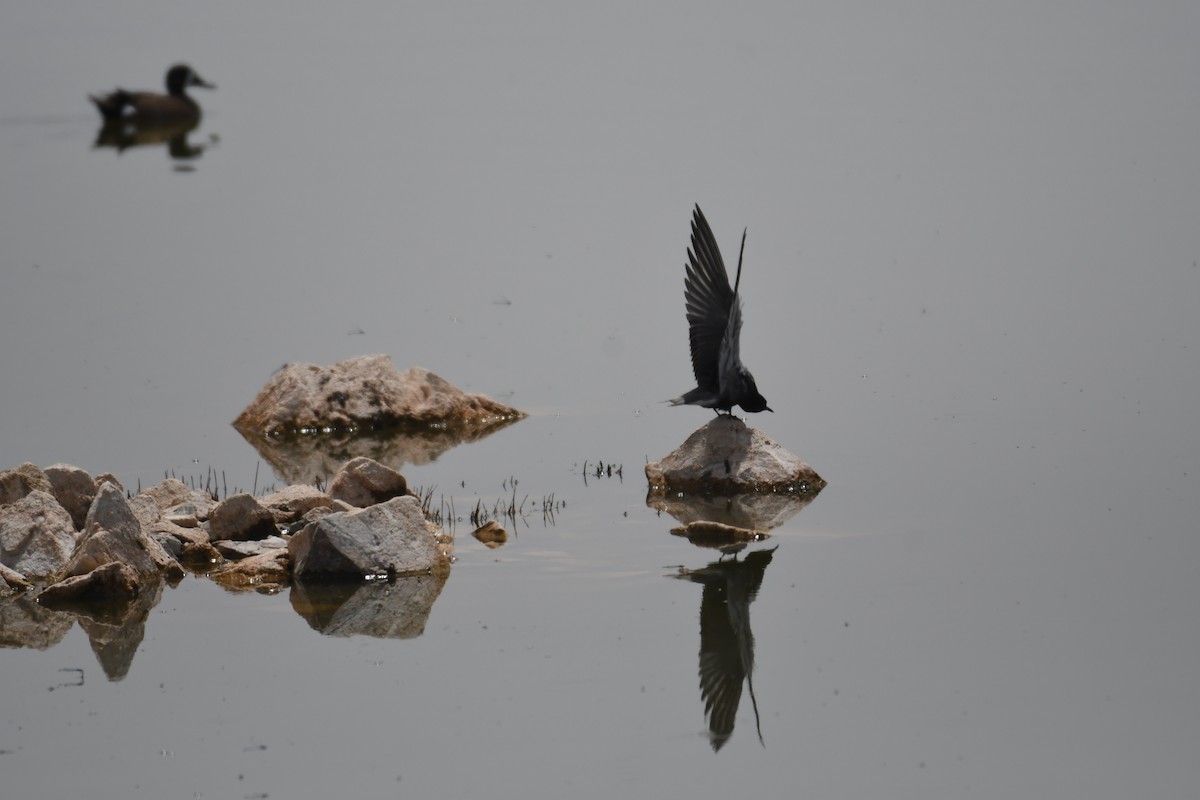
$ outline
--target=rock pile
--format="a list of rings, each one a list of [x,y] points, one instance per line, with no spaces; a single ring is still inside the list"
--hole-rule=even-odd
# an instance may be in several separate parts
[[[280,587],[293,579],[355,580],[446,571],[450,560],[436,527],[426,521],[401,474],[365,457],[345,463],[325,493],[311,486],[289,486],[262,498],[238,493],[220,500],[171,478],[131,496],[110,474],[94,478],[78,467],[57,464],[43,470],[29,463],[0,473],[0,595],[42,587],[34,597],[42,605],[132,601],[149,585],[183,578],[183,565],[203,569],[228,588]]]

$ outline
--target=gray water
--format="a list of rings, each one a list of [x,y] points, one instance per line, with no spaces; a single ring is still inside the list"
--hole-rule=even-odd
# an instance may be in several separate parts
[[[0,467],[64,462],[115,475],[129,488],[217,471],[230,491],[281,482],[229,424],[279,365],[381,352],[522,408],[531,418],[403,472],[460,511],[511,493],[566,503],[551,520],[532,512],[492,551],[457,527],[456,561],[420,635],[405,639],[323,636],[280,595],[232,594],[193,576],[162,594],[123,677],[112,681],[78,624],[51,647],[0,650],[0,779],[5,797],[523,796],[1192,797],[1200,778],[1197,495],[1200,212],[1200,8],[1185,4],[756,4],[254,4],[10,6],[0,23]],[[698,680],[702,586],[675,577],[717,558],[668,533],[675,521],[646,507],[643,471],[712,415],[660,403],[692,387],[681,292],[690,210],[699,201],[729,261],[747,225],[742,354],[775,412],[748,420],[821,472],[830,486],[756,550],[777,546],[752,605],[755,703],[743,694],[730,740],[713,751]],[[168,64],[185,59],[219,89],[197,93],[205,118],[189,138],[200,157],[176,162],[165,148],[93,149],[99,120],[84,96],[114,87],[157,88]],[[589,478],[584,462],[621,465],[621,477]]]

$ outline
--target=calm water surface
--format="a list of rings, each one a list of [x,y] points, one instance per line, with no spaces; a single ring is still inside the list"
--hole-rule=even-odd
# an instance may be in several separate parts
[[[71,8],[13,7],[0,27],[0,467],[68,462],[136,486],[217,469],[230,490],[281,481],[229,424],[279,365],[382,352],[529,411],[530,419],[403,471],[461,510],[517,492],[566,503],[551,521],[533,512],[504,547],[490,551],[458,527],[457,560],[419,635],[401,639],[335,635],[298,613],[291,595],[230,594],[199,577],[164,591],[119,679],[78,623],[50,647],[0,650],[0,780],[11,797],[518,796],[1191,797],[1200,780],[1197,612],[1200,343],[1200,175],[1199,10],[1174,4],[1072,3],[1050,7],[743,4],[725,11],[678,4],[369,5],[230,4],[150,12],[138,3],[88,3]],[[681,293],[690,209],[701,203],[729,259],[747,225],[743,354],[775,412],[749,421],[816,467],[830,487],[757,550],[775,548],[751,605],[755,668],[724,746],[713,750],[699,682],[706,586],[677,577],[717,559],[668,533],[675,521],[646,507],[643,470],[711,416],[659,402],[692,387]],[[114,87],[155,88],[175,60],[187,60],[219,89],[197,94],[206,115],[187,140],[199,157],[175,161],[165,147],[94,148],[99,122],[85,95]],[[584,461],[620,464],[624,477],[585,480]]]

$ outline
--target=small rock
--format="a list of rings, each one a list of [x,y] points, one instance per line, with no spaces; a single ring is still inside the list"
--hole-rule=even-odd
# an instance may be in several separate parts
[[[41,491],[49,494],[53,494],[52,486],[48,478],[42,470],[32,463],[26,462],[11,470],[0,471],[0,505],[13,503],[34,491]]]
[[[64,570],[76,546],[76,532],[70,515],[48,491],[35,489],[14,502],[0,506],[0,562],[28,578],[45,578],[59,574]]]
[[[184,541],[182,545],[179,559],[181,563],[194,566],[216,564],[224,560],[222,556],[209,542],[192,542]]]
[[[104,564],[86,573],[68,578],[61,582],[48,587],[37,596],[38,602],[51,607],[58,605],[85,602],[99,602],[128,601],[136,598],[139,592],[139,578],[134,569],[123,563],[113,561]]]
[[[734,494],[753,492],[798,492],[815,494],[827,484],[812,468],[758,430],[749,428],[737,417],[723,415],[715,418],[692,434],[680,447],[658,462],[647,464],[645,470],[652,495],[673,493]]]
[[[409,494],[406,479],[397,471],[366,457],[358,457],[344,464],[334,477],[329,486],[329,497],[340,500],[356,507],[363,508],[401,496]]]
[[[277,535],[278,531],[273,514],[261,505],[255,497],[247,493],[240,493],[229,497],[219,503],[213,508],[208,521],[208,531],[210,540],[255,540]]]
[[[56,464],[46,468],[44,472],[51,484],[53,493],[57,500],[70,515],[76,530],[82,530],[89,509],[96,493],[96,485],[91,475],[83,469],[65,464]]]
[[[32,584],[20,573],[0,563],[0,597],[4,596],[5,590],[16,591],[23,591],[32,587]]]
[[[439,547],[435,532],[422,515],[418,501],[414,497],[406,496],[347,513],[328,514],[295,533],[289,543],[294,575],[299,580],[363,579],[368,576],[416,574],[448,566],[448,559]]]

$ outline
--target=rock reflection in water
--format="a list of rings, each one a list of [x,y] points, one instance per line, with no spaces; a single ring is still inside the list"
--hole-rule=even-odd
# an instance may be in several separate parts
[[[749,530],[770,531],[780,526],[815,499],[817,491],[771,492],[727,496],[715,495],[665,495],[651,491],[646,498],[647,506],[669,514],[683,524],[701,521],[717,522]]]
[[[107,122],[100,127],[93,148],[96,149],[114,148],[119,154],[134,147],[155,147],[165,145],[171,159],[177,161],[189,161],[199,158],[208,145],[188,142],[188,134],[197,127],[198,122],[194,121],[177,124],[154,125],[138,124],[131,120],[120,119]]]
[[[753,688],[754,640],[750,624],[749,606],[756,597],[776,548],[750,552],[744,559],[722,559],[696,570],[681,570],[676,578],[702,584],[700,627],[699,673],[701,694],[709,727],[709,739],[714,752],[720,750],[733,733],[744,683],[748,686],[759,740],[763,741],[758,707]]]
[[[312,628],[325,635],[341,637],[363,635],[379,638],[403,639],[414,638],[423,633],[431,610],[449,575],[448,570],[434,574],[358,583],[294,584],[290,593],[290,600],[295,611],[309,622]]]
[[[145,636],[145,626],[150,611],[161,599],[164,583],[161,579],[142,583],[138,596],[129,602],[63,604],[53,609],[46,608],[26,594],[0,601],[0,646],[30,648],[44,650],[56,645],[62,640],[76,621],[88,636],[97,660],[110,681],[120,681],[128,674],[135,655]]]
[[[457,445],[482,439],[514,423],[514,418],[488,425],[469,426],[452,430],[427,427],[400,428],[385,431],[323,433],[271,436],[238,429],[242,435],[271,467],[279,479],[289,484],[310,484],[318,481],[327,482],[345,462],[358,457],[367,457],[398,470],[406,464],[428,464]]]
[[[55,611],[41,606],[26,593],[9,598],[0,598],[0,648],[23,648],[46,650],[57,645],[66,635],[74,624],[76,616],[68,612]]]

